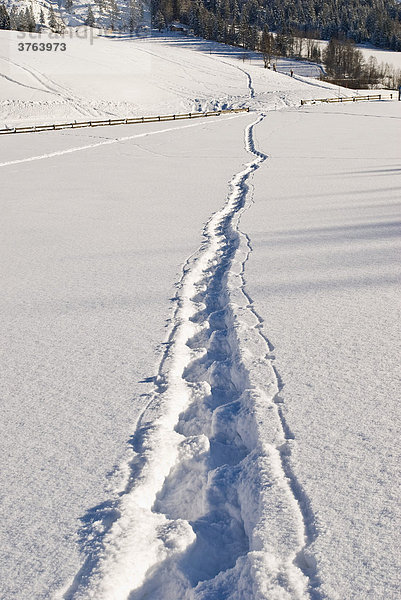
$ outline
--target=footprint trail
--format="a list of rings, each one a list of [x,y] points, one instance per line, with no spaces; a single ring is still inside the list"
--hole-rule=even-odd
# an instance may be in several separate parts
[[[229,196],[224,206],[211,217],[205,228],[202,246],[186,263],[177,296],[177,306],[170,335],[155,384],[134,436],[132,455],[126,466],[126,482],[108,513],[109,521],[103,524],[86,562],[72,585],[63,595],[63,599],[130,600],[266,599],[299,599],[309,597],[308,558],[305,521],[286,464],[293,440],[288,439],[276,399],[278,383],[270,358],[270,348],[260,329],[260,321],[245,290],[244,266],[251,251],[247,236],[239,230],[239,219],[252,201],[249,179],[267,157],[254,147],[254,129],[265,116],[261,115],[245,129],[245,147],[253,159],[231,180]]]

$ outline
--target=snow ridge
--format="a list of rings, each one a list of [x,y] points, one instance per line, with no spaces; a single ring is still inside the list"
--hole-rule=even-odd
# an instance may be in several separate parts
[[[192,600],[218,598],[241,600],[301,599],[307,596],[308,579],[298,566],[305,547],[305,524],[282,461],[290,443],[285,435],[275,399],[278,392],[278,382],[270,361],[267,340],[260,334],[260,322],[244,290],[244,266],[251,250],[247,237],[237,228],[241,215],[251,202],[248,180],[267,157],[254,146],[253,131],[264,115],[246,128],[245,145],[253,160],[231,180],[231,191],[223,208],[211,217],[204,230],[204,240],[199,250],[186,262],[176,299],[177,306],[166,350],[146,409],[139,422],[132,444],[132,456],[126,466],[126,480],[115,501],[105,506],[88,539],[88,559],[71,587],[63,594],[64,599],[137,600],[150,597],[154,600]]]

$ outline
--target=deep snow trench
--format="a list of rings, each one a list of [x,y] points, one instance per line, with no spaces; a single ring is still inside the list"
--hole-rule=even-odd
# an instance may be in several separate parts
[[[307,556],[305,523],[285,461],[294,440],[289,439],[276,402],[278,383],[269,358],[270,348],[260,331],[260,321],[244,288],[244,266],[251,250],[247,237],[237,228],[240,217],[252,201],[248,179],[267,157],[255,148],[253,132],[263,115],[245,129],[245,145],[253,160],[231,180],[227,202],[205,225],[203,244],[185,265],[176,300],[177,305],[165,351],[148,405],[138,424],[132,443],[132,454],[125,468],[125,480],[115,500],[104,506],[86,533],[87,560],[74,582],[62,597],[66,599],[128,600],[168,600],[204,598],[302,598],[307,594],[309,561]]]

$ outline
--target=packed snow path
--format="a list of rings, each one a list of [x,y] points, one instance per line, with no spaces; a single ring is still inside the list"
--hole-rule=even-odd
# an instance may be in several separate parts
[[[131,599],[175,600],[179,598],[240,597],[266,598],[273,593],[290,598],[301,598],[305,594],[307,579],[301,569],[307,570],[309,565],[304,551],[307,539],[302,512],[293,491],[297,486],[291,478],[286,459],[292,442],[275,399],[278,392],[277,378],[269,360],[269,345],[259,330],[260,322],[244,289],[243,270],[251,249],[247,237],[238,230],[239,218],[251,201],[248,179],[267,157],[255,148],[253,130],[265,116],[261,115],[245,129],[245,149],[254,159],[231,180],[229,196],[223,208],[211,217],[204,230],[204,241],[200,248],[185,264],[173,324],[148,407],[142,416],[132,442],[133,456],[126,468],[128,478],[120,497],[104,519],[103,532],[91,546],[88,559],[64,598]],[[246,70],[237,67],[246,77],[250,100],[255,96],[252,77]]]
[[[308,581],[301,569],[307,570],[304,521],[285,469],[285,455],[289,453],[292,441],[287,438],[275,399],[278,390],[277,379],[270,362],[268,343],[260,332],[260,322],[244,290],[243,271],[250,249],[247,238],[238,228],[239,218],[251,201],[248,179],[267,157],[254,147],[253,130],[263,117],[246,127],[245,146],[254,159],[231,180],[231,190],[225,205],[211,217],[204,231],[204,240],[200,248],[186,263],[176,300],[177,306],[167,346],[148,406],[140,420],[132,444],[132,457],[127,467],[127,477],[124,488],[104,519],[104,534],[96,536],[85,565],[63,598],[70,599],[95,598],[99,600],[138,600],[146,597],[163,600],[182,598],[250,598],[302,598],[305,594]]]

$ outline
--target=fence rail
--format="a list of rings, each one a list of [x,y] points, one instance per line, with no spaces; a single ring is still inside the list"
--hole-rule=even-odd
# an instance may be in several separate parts
[[[109,126],[115,125],[136,124],[167,121],[208,117],[231,113],[249,112],[249,108],[240,108],[236,109],[229,109],[214,111],[175,114],[171,115],[149,116],[116,119],[94,120],[89,121],[44,125],[26,126],[0,129],[0,135],[18,133],[31,133],[47,131],[53,131],[65,129],[72,129],[88,127]]]
[[[320,99],[301,100],[301,105],[309,103],[313,103],[322,102],[326,103],[347,102],[353,102],[367,100],[386,100],[395,98],[396,94],[391,93],[389,94],[380,94],[360,96],[340,97],[336,97]]]

